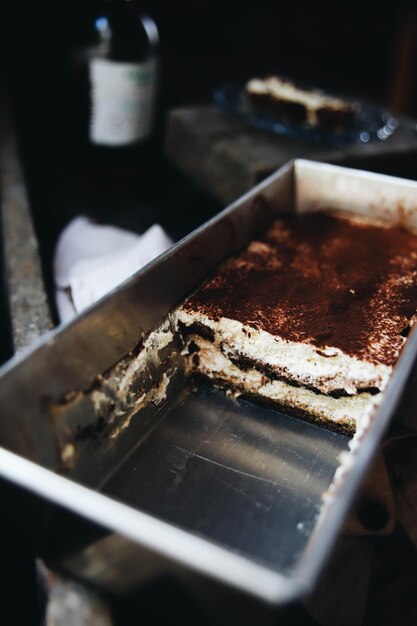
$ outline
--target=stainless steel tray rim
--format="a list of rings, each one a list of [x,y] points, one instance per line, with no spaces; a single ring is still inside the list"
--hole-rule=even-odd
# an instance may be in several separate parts
[[[309,586],[306,581],[290,582],[284,576],[227,549],[115,500],[103,494],[87,488],[0,447],[0,475],[4,478],[88,519],[102,526],[107,525],[113,530],[144,547],[168,559],[206,575],[219,579],[231,586],[245,591],[270,603],[278,603],[289,601],[308,591]]]

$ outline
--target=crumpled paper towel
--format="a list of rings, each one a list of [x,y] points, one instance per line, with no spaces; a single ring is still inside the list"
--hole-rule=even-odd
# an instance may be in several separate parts
[[[84,216],[79,216],[71,221],[61,233],[56,246],[54,258],[54,276],[56,288],[56,305],[61,322],[67,321],[102,297],[150,261],[170,247],[174,243],[159,224],[153,224],[142,236],[113,226],[96,224]]]

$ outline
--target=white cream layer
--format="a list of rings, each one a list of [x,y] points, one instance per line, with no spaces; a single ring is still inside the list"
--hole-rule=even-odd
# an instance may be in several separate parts
[[[288,341],[266,332],[227,318],[212,319],[198,312],[189,312],[181,307],[177,312],[177,319],[187,326],[197,323],[203,324],[214,332],[214,344],[233,360],[242,356],[267,366],[278,376],[300,384],[311,387],[325,394],[341,389],[352,396],[363,389],[373,387],[383,389],[392,370],[390,366],[372,363],[347,355],[337,348],[329,346],[318,348],[311,344]]]
[[[353,396],[345,396],[337,398],[314,392],[304,387],[295,387],[281,380],[272,380],[264,374],[254,369],[242,370],[234,364],[211,342],[196,335],[192,335],[189,339],[198,345],[198,365],[194,366],[190,357],[190,368],[204,374],[210,378],[220,380],[243,393],[247,393],[306,413],[319,421],[331,422],[346,427],[353,433],[374,397],[368,393],[363,393]]]

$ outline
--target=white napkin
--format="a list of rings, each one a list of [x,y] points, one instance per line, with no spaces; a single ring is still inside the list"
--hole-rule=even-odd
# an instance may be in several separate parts
[[[144,234],[139,235],[116,227],[96,224],[83,215],[71,221],[61,233],[56,246],[54,258],[54,276],[56,288],[56,304],[61,321],[67,321],[106,294],[154,258],[171,246],[173,242],[159,224],[154,224]]]

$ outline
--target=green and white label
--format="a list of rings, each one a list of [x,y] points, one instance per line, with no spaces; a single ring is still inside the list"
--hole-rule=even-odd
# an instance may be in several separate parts
[[[91,142],[99,145],[116,146],[127,145],[146,138],[150,133],[152,128],[154,104],[156,87],[156,61],[153,59],[141,64],[115,62],[102,59],[95,59],[90,61],[91,97],[91,115],[89,129]]]

